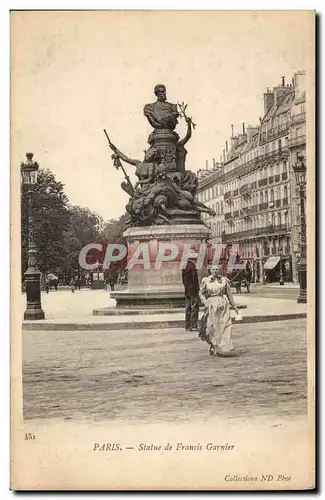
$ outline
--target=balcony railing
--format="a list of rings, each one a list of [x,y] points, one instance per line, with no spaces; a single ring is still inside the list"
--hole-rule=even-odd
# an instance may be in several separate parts
[[[232,214],[233,213],[229,212],[225,214],[225,220],[228,220],[232,218]]]
[[[286,224],[282,224],[280,225],[272,225],[260,228],[251,229],[233,233],[223,234],[222,239],[222,243],[226,242],[238,240],[248,238],[254,238],[258,236],[268,235],[273,234],[284,234],[288,232],[288,228]]]
[[[237,197],[239,193],[238,189],[233,190],[233,193],[232,193],[235,198],[236,195]]]
[[[288,203],[288,198],[284,198],[282,201],[282,206],[288,206],[289,202]]]
[[[256,189],[257,187],[257,182],[255,181],[251,183],[251,189]]]
[[[224,175],[224,182],[233,179],[237,179],[252,172],[266,161],[271,163],[281,159],[281,157],[286,157],[289,155],[289,151],[287,147],[283,146],[280,150],[269,152],[254,158],[247,162],[246,164],[240,165]],[[252,184],[250,188],[254,189],[257,187]]]
[[[281,200],[279,199],[275,201],[275,204],[278,209],[281,205]]]
[[[249,189],[249,185],[247,184],[243,185],[239,188],[240,195],[241,194],[243,195],[248,193]]]
[[[226,200],[231,198],[231,191],[227,191],[226,193],[225,191],[224,198]]]
[[[274,176],[270,176],[268,179],[269,184],[272,184],[274,181]]]
[[[289,173],[285,172],[283,173],[282,174],[282,180],[287,180],[288,178],[288,174]]]
[[[288,131],[290,127],[290,123],[285,123],[287,124],[283,124],[280,126],[271,128],[271,129],[261,134],[261,142],[264,142],[268,140],[273,139],[284,134]]]
[[[291,123],[294,124],[301,123],[306,121],[306,113],[304,112],[305,113],[301,113],[294,115],[291,116]]]
[[[251,211],[251,207],[243,207],[241,210],[241,214],[244,215],[249,214]]]
[[[288,147],[291,148],[297,146],[298,146],[306,144],[306,136],[304,135],[303,135],[296,137],[292,137],[288,139]]]
[[[263,178],[265,179],[262,179],[258,181],[258,185],[259,187],[266,186],[268,183],[268,178]]]
[[[259,206],[259,210],[264,210],[268,208],[268,203],[266,202],[262,203],[260,203]]]
[[[233,216],[235,218],[239,217],[239,210],[235,210],[237,211],[234,211]]]
[[[278,174],[274,176],[274,180],[275,182],[279,182],[280,180],[280,174]]]

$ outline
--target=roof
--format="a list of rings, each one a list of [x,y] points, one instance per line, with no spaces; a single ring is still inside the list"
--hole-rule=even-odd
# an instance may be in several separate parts
[[[243,147],[242,153],[245,153],[251,150],[252,148],[257,146],[259,141],[259,132],[256,132],[251,138],[249,142],[246,143],[244,149]]]
[[[279,115],[285,112],[290,110],[294,101],[295,93],[294,89],[292,89],[292,90],[283,96],[283,97],[278,105],[279,106],[272,106],[268,112],[267,112],[262,121],[263,123],[269,120],[275,116]]]
[[[228,154],[227,159],[228,160],[224,163],[227,164],[233,160],[233,159],[238,157],[241,153],[245,147],[247,143],[246,139],[245,141],[242,142],[238,144],[233,148],[232,148]]]

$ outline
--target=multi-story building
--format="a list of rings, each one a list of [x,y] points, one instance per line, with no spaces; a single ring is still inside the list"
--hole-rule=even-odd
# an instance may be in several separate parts
[[[301,71],[294,75],[294,88],[295,92],[293,105],[291,109],[291,126],[288,143],[288,147],[290,152],[291,166],[297,162],[297,155],[303,155],[306,159],[306,112],[305,108],[306,102],[306,94],[305,73]],[[300,251],[300,204],[299,189],[296,185],[295,175],[291,167],[290,174],[292,188],[291,192],[292,230],[292,263],[293,281],[298,282],[298,262]]]
[[[292,162],[296,160],[297,154],[305,151],[304,108],[305,95],[303,86],[304,73],[300,72],[294,76],[292,83],[286,85],[283,77],[281,84],[272,89],[268,89],[264,95],[264,113],[258,127],[248,126],[246,131],[244,123],[242,133],[231,137],[229,150],[224,157],[222,178],[224,198],[224,229],[221,242],[238,244],[242,256],[253,263],[254,280],[262,282],[265,277],[270,281],[279,281],[281,265],[285,281],[297,280],[296,264],[299,247],[299,207],[294,175],[292,169]],[[212,191],[216,182],[212,171],[201,178],[199,192],[204,195],[206,188]],[[203,196],[202,201],[209,200]]]
[[[204,203],[215,211],[216,215],[212,216],[206,213],[202,214],[203,221],[211,229],[211,242],[214,244],[222,244],[222,234],[224,230],[224,207],[223,184],[224,168],[222,162],[218,163],[213,160],[213,165],[212,169],[208,169],[208,162],[206,170],[199,170],[198,173],[199,185],[197,194],[198,200]]]

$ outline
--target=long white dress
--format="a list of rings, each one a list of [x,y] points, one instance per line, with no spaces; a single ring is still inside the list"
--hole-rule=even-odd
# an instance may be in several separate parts
[[[205,339],[212,347],[217,352],[226,353],[234,350],[231,336],[232,330],[232,324],[229,301],[234,305],[234,302],[230,290],[229,280],[223,277],[219,279],[211,276],[202,279],[200,289],[200,299],[205,304],[207,313]]]

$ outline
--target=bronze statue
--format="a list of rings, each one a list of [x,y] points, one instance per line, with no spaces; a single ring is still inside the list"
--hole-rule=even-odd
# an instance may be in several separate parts
[[[166,93],[166,89],[165,85],[160,84],[155,86],[154,90],[157,100],[155,103],[148,104],[144,106],[144,114],[147,118],[151,126],[155,129],[167,129],[173,131],[178,123],[177,119],[179,115],[177,108],[177,104],[172,104],[167,101]]]
[[[206,212],[214,216],[214,211],[195,199],[198,183],[197,177],[194,172],[186,170],[185,163],[187,152],[185,145],[190,139],[195,125],[190,117],[186,115],[187,104],[172,104],[167,101],[165,85],[156,85],[154,91],[157,98],[157,102],[144,106],[144,113],[154,130],[148,138],[149,148],[145,153],[144,160],[132,159],[120,151],[110,140],[105,130],[109,145],[113,152],[112,158],[116,167],[122,169],[126,179],[122,184],[122,188],[131,196],[126,208],[130,216],[129,224],[133,226],[143,226],[155,224],[171,224],[174,220],[178,223],[189,222],[200,222],[200,212]],[[135,167],[135,174],[138,179],[134,188],[123,166],[121,160]],[[178,122],[178,117],[184,118],[187,125],[186,135],[180,140],[178,135],[174,130]]]

